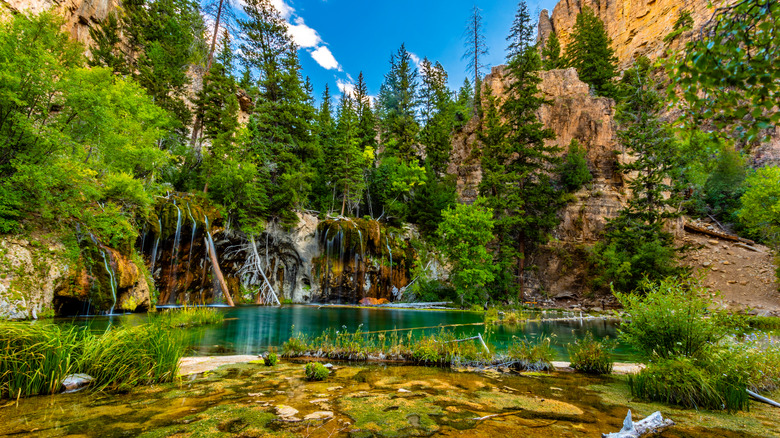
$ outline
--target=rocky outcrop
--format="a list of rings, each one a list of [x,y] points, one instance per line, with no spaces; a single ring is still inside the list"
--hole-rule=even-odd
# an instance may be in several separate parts
[[[579,295],[584,289],[584,249],[598,240],[608,220],[617,216],[627,199],[627,188],[623,176],[616,171],[618,163],[629,158],[626,153],[619,153],[614,118],[615,104],[612,99],[592,96],[587,84],[581,81],[574,69],[541,71],[540,91],[549,102],[540,108],[538,115],[541,122],[556,133],[556,138],[548,142],[560,147],[563,155],[572,139],[577,140],[585,149],[589,168],[594,178],[592,182],[573,194],[573,198],[560,213],[561,223],[553,232],[553,241],[534,255],[531,263],[537,267],[529,281],[531,288],[544,295],[559,298]],[[481,173],[479,162],[479,143],[477,139],[478,120],[472,119],[463,130],[455,135],[453,142],[453,155],[447,171],[457,176],[458,192],[462,201],[471,202],[476,199]],[[504,99],[509,85],[505,66],[494,67],[484,81],[500,101]]]
[[[20,236],[0,239],[0,318],[15,319],[37,318],[41,316],[107,313],[113,308],[115,312],[144,311],[151,307],[150,289],[143,266],[115,249],[90,242],[84,244],[80,256],[73,258],[60,238]]]
[[[86,45],[90,45],[92,40],[89,33],[89,29],[103,20],[121,4],[121,0],[0,0],[0,5],[13,12],[28,12],[37,14],[46,10],[53,10],[59,12],[64,18],[65,22],[63,29],[69,33],[72,38]]]
[[[697,29],[711,17],[714,10],[709,4],[721,5],[733,2],[733,0],[692,0],[683,2],[675,0],[561,0],[554,8],[550,18],[547,11],[543,10],[539,19],[539,39],[544,42],[552,30],[556,33],[563,49],[571,40],[571,34],[578,14],[586,7],[591,8],[604,23],[608,34],[612,39],[621,70],[628,68],[637,56],[646,56],[653,60],[660,57],[669,46],[663,39],[672,31],[681,11],[689,12],[693,21],[693,29]],[[671,42],[674,49],[684,36]]]

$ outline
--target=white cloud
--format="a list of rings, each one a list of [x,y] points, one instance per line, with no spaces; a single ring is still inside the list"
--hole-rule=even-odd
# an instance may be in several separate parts
[[[415,64],[418,69],[420,68],[421,64],[421,60],[419,56],[411,52],[409,52],[410,57],[411,59]]]
[[[351,80],[351,78],[347,79],[349,80],[337,79],[336,83],[338,88],[342,94],[346,94],[350,96],[354,95],[355,88],[355,84]]]
[[[304,20],[300,17],[296,17],[294,21],[295,24],[287,23],[288,32],[289,34],[297,45],[302,48],[309,48],[316,47],[323,42],[317,31],[305,24]]]
[[[271,4],[274,6],[277,11],[279,11],[283,18],[287,20],[295,13],[295,9],[286,3],[285,0],[271,0]]]
[[[316,49],[310,52],[313,59],[322,67],[329,70],[334,69],[341,71],[341,67],[329,49],[325,46],[321,46]]]

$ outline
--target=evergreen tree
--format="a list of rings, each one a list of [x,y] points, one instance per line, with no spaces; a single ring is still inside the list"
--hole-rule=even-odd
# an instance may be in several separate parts
[[[525,0],[518,1],[518,4],[514,19],[510,29],[510,33],[506,39],[509,43],[506,57],[507,61],[511,63],[516,58],[527,51],[532,45],[535,27],[533,23]]]
[[[454,117],[454,129],[460,129],[468,123],[472,115],[474,106],[474,91],[468,78],[465,78],[463,84],[458,92],[455,104]]]
[[[569,144],[568,152],[562,165],[560,170],[562,186],[569,192],[574,192],[578,190],[585,184],[591,181],[593,177],[588,167],[587,162],[586,153],[575,138]]]
[[[373,159],[373,150],[360,150],[360,141],[358,137],[358,121],[352,99],[347,93],[343,93],[339,106],[336,139],[334,145],[333,155],[329,160],[332,164],[332,169],[331,179],[336,189],[341,191],[341,216],[345,214],[348,205],[353,206],[360,202],[365,186],[364,173],[368,163]]]
[[[548,232],[556,225],[560,196],[553,187],[549,173],[559,161],[556,155],[559,151],[559,147],[546,145],[546,140],[554,139],[554,133],[549,129],[544,128],[536,115],[538,110],[545,101],[539,94],[538,85],[542,80],[537,76],[542,64],[539,55],[531,40],[532,36],[530,20],[525,3],[520,2],[510,38],[510,50],[515,52],[509,63],[508,72],[512,80],[507,97],[498,113],[494,97],[490,96],[482,137],[484,146],[482,157],[483,179],[480,185],[480,191],[496,214],[497,261],[501,266],[498,288],[508,295],[517,289],[519,301],[524,299],[524,280],[527,256],[537,245],[546,241]]]
[[[474,79],[474,89],[478,97],[480,90],[482,73],[485,67],[482,59],[489,54],[489,52],[484,34],[484,26],[481,11],[478,7],[474,6],[471,14],[467,22],[467,26],[464,33],[466,40],[465,44],[466,50],[462,58],[468,61],[467,68]],[[479,97],[473,100],[474,108],[474,114],[478,114],[481,103]]]
[[[222,45],[216,57],[216,61],[221,64],[224,68],[226,75],[233,78],[235,55],[233,51],[229,32],[225,30],[222,37],[221,42]]]
[[[215,63],[209,73],[205,76],[202,90],[197,94],[196,105],[196,110],[204,125],[204,135],[211,140],[226,141],[234,135],[238,125],[238,101],[236,95],[237,88],[234,80],[227,73],[222,64]]]
[[[385,76],[385,80],[380,90],[379,99],[382,129],[381,135],[386,154],[392,154],[406,162],[419,160],[417,152],[417,138],[420,128],[416,118],[418,106],[418,72],[412,63],[411,56],[403,44],[396,54],[392,55],[390,61],[391,69]]]
[[[376,122],[376,118],[372,109],[367,87],[362,70],[359,74],[357,82],[355,86],[353,97],[355,102],[358,121],[357,136],[360,143],[360,147],[363,151],[368,149],[375,151],[377,146],[376,135],[377,137]]]
[[[426,57],[421,64],[421,76],[422,80],[421,95],[422,108],[421,113],[425,125],[420,134],[420,141],[424,149],[426,157],[425,163],[438,174],[443,174],[449,161],[450,154],[452,147],[450,139],[452,134],[454,117],[452,113],[454,109],[451,92],[447,86],[447,74],[443,67],[440,63],[432,64]]]
[[[542,59],[542,63],[544,70],[549,70],[565,68],[566,62],[561,56],[561,45],[555,32],[551,32],[541,53]]]
[[[267,160],[264,164],[268,171],[272,186],[269,211],[275,216],[289,222],[297,220],[292,209],[303,207],[309,197],[313,175],[312,167],[319,154],[316,141],[313,137],[311,124],[315,111],[301,80],[297,49],[288,33],[284,20],[269,0],[249,0],[244,8],[246,19],[238,22],[245,36],[242,46],[243,62],[259,73],[257,104],[253,113],[254,125],[250,136],[258,157],[263,156]]]
[[[616,98],[616,91],[612,81],[617,74],[617,59],[611,46],[612,42],[607,33],[604,24],[594,13],[592,9],[585,7],[577,16],[571,36],[571,42],[567,45],[565,58],[568,66],[576,68],[580,78],[591,86],[597,94],[608,97]]]
[[[673,245],[673,236],[662,228],[667,218],[678,216],[676,190],[669,182],[676,168],[676,147],[669,128],[658,115],[663,103],[650,82],[647,66],[638,65],[626,72],[627,84],[631,91],[626,94],[625,101],[618,107],[617,120],[619,124],[618,136],[622,145],[634,160],[620,166],[621,172],[630,176],[628,185],[632,193],[627,206],[607,226],[606,240],[595,246],[591,260],[597,272],[594,281],[596,287],[605,287],[610,284],[622,291],[631,291],[637,288],[644,278],[656,280],[679,273],[680,269],[676,265],[676,250]]]

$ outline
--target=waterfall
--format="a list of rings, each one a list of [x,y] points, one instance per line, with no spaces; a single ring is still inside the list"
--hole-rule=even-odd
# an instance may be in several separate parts
[[[387,235],[385,236],[386,240],[386,246],[388,251],[390,264],[389,278],[390,286],[393,287],[393,260],[392,253]]]
[[[194,244],[195,237],[197,228],[197,223],[192,215],[189,203],[187,203],[187,208],[189,217],[192,221],[192,226],[191,241],[188,255],[187,272],[191,271],[190,270],[192,258],[192,251]]]
[[[169,283],[170,287],[170,294],[168,298],[168,304],[176,304],[176,284],[179,253],[179,247],[181,235],[182,217],[180,208],[176,204],[176,200],[173,200],[174,206],[177,210],[177,222],[174,241],[171,256],[171,269],[169,277],[170,279]]]
[[[153,249],[152,253],[151,266],[150,272],[153,277],[154,275],[155,263],[156,261],[158,248],[162,234],[162,228],[161,219],[158,217],[159,232],[156,239]]]
[[[109,276],[112,294],[113,299],[113,303],[108,313],[113,315],[116,304],[117,299],[116,295],[116,291],[115,276],[112,268],[109,267],[109,264],[104,250],[101,249],[101,253],[104,261],[104,265],[107,272]]]

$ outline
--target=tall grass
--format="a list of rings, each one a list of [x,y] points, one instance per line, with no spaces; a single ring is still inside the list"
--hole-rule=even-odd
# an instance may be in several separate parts
[[[53,325],[0,322],[0,398],[10,398],[59,392],[61,380],[67,375],[78,370],[78,362],[85,338],[89,336],[84,330],[73,327],[62,327]]]
[[[123,389],[143,384],[169,382],[176,376],[180,360],[184,353],[184,344],[176,333],[168,331],[165,327],[153,324],[143,326],[111,330],[101,336],[93,338],[85,344],[81,360],[83,372],[93,377],[97,389]]]
[[[589,374],[611,374],[614,363],[611,354],[617,344],[608,338],[601,340],[596,340],[589,330],[584,337],[575,341],[573,344],[568,344],[567,347],[572,368],[578,371]]]
[[[169,328],[184,327],[191,327],[222,323],[224,320],[224,314],[213,308],[201,307],[187,307],[180,309],[173,309],[164,311],[149,315],[149,322],[158,325]]]
[[[151,324],[136,327],[111,329],[99,336],[92,335],[86,328],[66,327],[50,324],[32,324],[0,322],[0,398],[11,398],[60,392],[62,379],[69,374],[86,373],[94,378],[93,389],[124,389],[136,385],[171,381],[177,375],[179,361],[185,352],[181,336],[161,325]]]
[[[554,368],[551,362],[554,358],[554,351],[552,347],[552,338],[549,336],[540,336],[534,340],[526,338],[514,338],[508,349],[507,358],[510,363],[510,368],[517,370],[542,371],[552,371]]]

